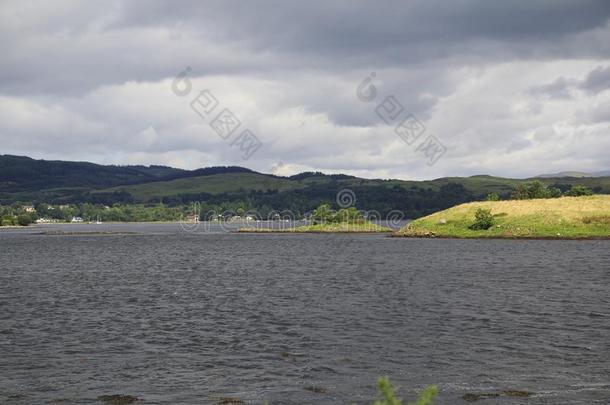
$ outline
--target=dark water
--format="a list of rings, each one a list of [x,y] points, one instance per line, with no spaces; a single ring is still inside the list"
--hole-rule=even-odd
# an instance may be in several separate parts
[[[482,404],[610,404],[610,241],[475,241],[395,239],[377,235],[280,235],[183,232],[178,225],[104,225],[104,229],[136,230],[145,235],[67,236],[35,235],[35,230],[0,230],[0,404],[43,404],[63,399],[65,404],[94,404],[99,395],[121,393],[142,397],[146,404],[207,404],[222,396],[239,397],[249,404],[260,404],[266,399],[272,404],[370,404],[375,396],[375,379],[388,374],[400,388],[400,394],[410,398],[427,384],[436,383],[441,390],[438,404],[461,404],[464,392],[516,389],[536,392],[531,398],[495,398],[476,402]],[[329,389],[324,395],[303,389],[309,385]]]

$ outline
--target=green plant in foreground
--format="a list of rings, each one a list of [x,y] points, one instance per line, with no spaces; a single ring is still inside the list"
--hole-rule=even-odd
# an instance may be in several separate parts
[[[395,390],[388,377],[380,377],[377,383],[382,399],[375,402],[374,405],[403,405],[402,400],[396,397]],[[436,385],[430,385],[424,389],[415,403],[411,403],[407,405],[432,405],[434,399],[438,394],[439,391]]]

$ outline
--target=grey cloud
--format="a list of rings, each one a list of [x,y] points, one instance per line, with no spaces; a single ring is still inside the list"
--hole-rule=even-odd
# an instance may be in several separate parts
[[[472,174],[491,171],[473,163],[497,150],[518,154],[539,148],[552,150],[552,143],[569,142],[551,130],[555,122],[570,121],[570,125],[604,124],[607,115],[600,108],[576,121],[571,109],[592,109],[588,101],[607,95],[610,52],[610,2],[603,0],[553,0],[497,2],[486,0],[424,1],[416,2],[392,1],[377,2],[348,0],[296,2],[275,1],[117,1],[110,3],[59,0],[52,2],[3,1],[0,8],[0,100],[11,110],[0,111],[0,141],[13,153],[55,157],[76,156],[75,148],[103,163],[110,155],[114,164],[123,156],[137,156],[140,164],[150,157],[189,155],[188,162],[196,165],[198,157],[217,164],[243,164],[265,170],[278,161],[305,167],[431,175]],[[172,95],[166,82],[187,66],[192,66],[192,79],[218,93],[263,140],[266,146],[252,160],[245,162],[210,131],[200,133],[186,101]],[[394,95],[407,113],[414,114],[451,147],[446,161],[431,169],[375,115],[375,107],[388,95]],[[370,72],[376,72],[377,99],[367,104],[356,98],[356,87]],[[549,77],[528,78],[528,67],[565,62],[566,68]],[[504,65],[526,78],[501,76],[478,89],[487,72],[501,70]],[[573,60],[589,69],[602,64],[586,76],[566,60]],[[596,151],[604,140],[590,136],[587,141]],[[537,163],[543,166],[552,156],[548,152]],[[602,128],[587,129],[582,132],[602,133]],[[546,103],[548,98],[563,99],[561,103]],[[498,170],[514,170],[508,162]],[[599,157],[600,164],[608,164],[608,157]],[[514,85],[516,95],[505,90]],[[528,159],[529,155],[515,155],[517,159]],[[566,103],[571,106],[548,106]]]
[[[438,1],[415,2],[393,1],[377,2],[342,0],[333,2],[319,1],[291,3],[289,8],[281,1],[250,2],[228,1],[211,1],[202,6],[197,2],[138,1],[126,3],[121,24],[165,25],[172,26],[194,21],[210,26],[216,37],[255,43],[262,48],[283,49],[289,51],[311,49],[327,49],[344,54],[358,53],[365,49],[371,50],[395,47],[406,42],[453,43],[475,38],[498,40],[520,40],[537,41],[545,39],[555,40],[562,36],[594,28],[606,24],[610,10],[610,4],[602,0],[569,1],[543,0],[535,2],[523,0],[498,3],[484,0],[466,1]]]
[[[599,66],[588,74],[585,80],[579,86],[581,89],[590,93],[596,94],[606,90],[610,88],[610,66]]]
[[[576,79],[570,78],[560,77],[550,83],[535,87],[530,89],[530,94],[535,95],[547,96],[551,98],[563,98],[565,99],[573,97],[571,91],[578,82]]]
[[[594,107],[594,108],[587,112],[587,117],[590,123],[606,123],[610,124],[610,101],[605,102],[600,104]]]
[[[119,84],[130,80],[154,81],[169,77],[186,65],[191,65],[200,74],[252,74],[277,76],[287,71],[311,69],[342,73],[366,67],[378,69],[444,63],[500,60],[549,57],[605,57],[610,53],[584,42],[574,46],[561,46],[576,34],[606,26],[610,12],[610,3],[602,0],[489,2],[485,0],[447,2],[437,1],[410,3],[395,1],[381,3],[343,0],[334,2],[320,1],[286,3],[276,1],[254,2],[217,1],[201,2],[140,1],[120,2],[114,7],[93,6],[85,2],[58,7],[55,3],[38,2],[36,7],[20,7],[18,2],[6,3],[4,19],[9,25],[0,30],[0,50],[3,56],[0,84],[4,93],[17,94],[47,93],[72,94],[86,91],[105,84]],[[50,15],[48,21],[40,16]]]
[[[532,87],[528,92],[533,95],[545,96],[551,98],[571,98],[574,90],[578,89],[594,95],[602,92],[610,88],[610,66],[599,66],[589,72],[583,80],[579,80],[575,78],[570,78],[560,77],[549,83],[539,86]]]

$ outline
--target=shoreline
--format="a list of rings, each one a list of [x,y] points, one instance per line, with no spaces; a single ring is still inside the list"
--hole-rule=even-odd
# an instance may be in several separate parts
[[[246,229],[244,230],[241,229],[229,232],[230,233],[258,234],[371,234],[391,236],[390,233],[392,231],[342,231],[338,230],[334,231],[304,230],[283,230],[285,231],[277,230],[250,230]]]
[[[568,241],[572,240],[579,241],[602,240],[610,240],[610,236],[587,236],[583,237],[545,236],[500,236],[496,235],[484,236],[463,236],[441,235],[430,235],[426,236],[422,235],[413,235],[401,234],[396,232],[386,236],[393,238],[420,239],[448,239],[471,240],[545,240]]]
[[[313,224],[276,229],[274,228],[252,227],[243,227],[238,229],[237,232],[242,233],[306,233],[329,234],[362,234],[366,233],[387,234],[394,232],[393,229],[375,224],[370,222],[362,222],[358,223],[350,222],[333,222],[327,223]]]

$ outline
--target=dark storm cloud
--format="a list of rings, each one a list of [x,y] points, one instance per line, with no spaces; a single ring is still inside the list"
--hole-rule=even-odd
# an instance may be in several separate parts
[[[486,172],[498,165],[516,176],[514,161],[535,161],[545,173],[549,164],[571,161],[570,140],[578,136],[592,150],[605,150],[605,98],[610,72],[610,0],[516,0],[505,2],[482,0],[382,1],[337,0],[291,1],[171,1],[149,0],[98,2],[67,0],[22,2],[15,0],[0,3],[0,136],[5,152],[85,159],[116,163],[161,163],[188,166],[235,163],[266,170],[281,160],[288,166],[314,169],[353,170],[354,174],[413,175],[419,169],[423,177]],[[191,77],[197,88],[209,88],[265,141],[265,146],[250,162],[232,161],[231,151],[194,116],[185,99],[177,98],[169,91],[172,78],[187,66],[192,67]],[[375,112],[376,105],[387,96],[395,96],[407,114],[413,114],[452,148],[434,172],[425,171],[425,163],[413,156],[413,152]],[[356,99],[356,87],[371,72],[380,97],[370,104]]]
[[[259,2],[219,1],[207,2],[204,7],[198,2],[169,3],[161,1],[130,2],[126,6],[122,23],[127,26],[134,24],[173,26],[193,22],[210,27],[217,37],[257,44],[261,48],[280,49],[291,52],[297,50],[326,51],[343,54],[356,54],[366,51],[400,47],[406,42],[413,44],[422,41],[429,44],[449,44],[475,39],[507,41],[527,41],[558,40],[567,35],[591,29],[606,24],[610,10],[610,3],[602,0],[569,1],[559,0],[492,2],[486,0],[466,1],[433,1],[419,2],[389,1],[379,2],[345,0],[332,2],[324,1],[296,2],[273,1]]]
[[[198,74],[277,74],[283,70],[314,69],[335,72],[372,67],[379,69],[454,60],[487,62],[525,58],[607,57],[610,53],[608,47],[592,41],[575,46],[565,43],[572,35],[604,26],[610,14],[610,2],[602,0],[568,1],[563,0],[492,2],[486,0],[406,2],[402,1],[374,2],[345,1],[270,2],[205,1],[133,1],[94,6],[87,3],[67,3],[64,14],[56,16],[56,3],[36,3],[37,7],[15,7],[4,14],[5,27],[0,29],[2,60],[0,83],[3,92],[13,94],[83,92],[104,84],[119,84],[129,80],[154,81],[173,75],[177,66],[193,65]],[[36,25],[19,23],[38,13]]]

